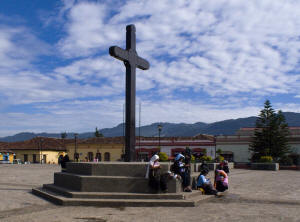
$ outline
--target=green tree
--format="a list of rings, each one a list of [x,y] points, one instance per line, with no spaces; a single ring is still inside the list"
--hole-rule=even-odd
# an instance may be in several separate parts
[[[61,139],[63,139],[67,138],[67,133],[66,132],[62,132],[61,135]]]
[[[97,127],[96,127],[94,135],[96,136],[94,137],[103,137],[103,134],[99,131]]]
[[[288,138],[289,133],[288,126],[285,120],[284,114],[280,111],[276,113],[274,109],[273,109],[269,100],[264,103],[264,109],[260,111],[259,116],[256,121],[256,126],[253,138],[248,151],[252,152],[252,156],[251,160],[255,162],[259,160],[263,156],[271,156],[276,162],[291,151],[288,145]]]

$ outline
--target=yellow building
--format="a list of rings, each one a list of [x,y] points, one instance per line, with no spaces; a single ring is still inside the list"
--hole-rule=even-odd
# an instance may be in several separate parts
[[[61,155],[65,155],[66,151],[64,140],[52,138],[37,137],[30,140],[18,142],[8,143],[0,143],[0,150],[5,148],[10,150],[15,154],[10,158],[12,163],[12,159],[20,159],[24,163],[37,163],[58,164],[58,157]]]
[[[70,160],[75,160],[75,153],[77,153],[78,161],[116,161],[120,160],[123,153],[124,143],[123,137],[110,137],[104,138],[93,138],[77,140],[66,140],[66,147]]]
[[[7,162],[8,160],[11,164],[12,163],[15,156],[15,153],[13,151],[4,149],[2,149],[4,148],[0,149],[0,161]]]

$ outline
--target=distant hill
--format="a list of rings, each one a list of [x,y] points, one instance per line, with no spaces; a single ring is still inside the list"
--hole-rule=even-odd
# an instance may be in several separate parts
[[[179,123],[178,124],[172,123],[154,123],[150,125],[142,126],[140,129],[136,127],[136,136],[138,136],[140,131],[140,136],[158,136],[158,132],[157,125],[160,124],[163,126],[161,133],[161,137],[178,136],[194,136],[198,134],[223,135],[233,135],[236,131],[242,127],[254,127],[255,125],[256,117],[246,117],[248,118],[231,119],[212,123],[208,124],[207,123],[199,122],[193,124]],[[13,136],[11,136],[0,138],[0,141],[7,142],[12,142],[28,140],[38,136],[45,137],[61,138],[61,133],[55,133],[51,134],[47,133],[38,133],[38,134],[26,132],[22,132]],[[124,124],[120,124],[115,127],[111,128],[105,128],[100,130],[103,135],[107,137],[123,136],[123,132]],[[284,112],[285,117],[287,122],[290,126],[300,126],[300,113],[288,112]],[[88,132],[86,133],[82,133],[78,135],[78,138],[90,138],[94,136],[94,132]],[[67,133],[67,138],[74,138],[74,133]]]

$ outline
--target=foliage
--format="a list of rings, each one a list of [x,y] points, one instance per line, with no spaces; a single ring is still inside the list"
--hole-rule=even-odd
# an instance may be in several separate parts
[[[67,133],[66,132],[62,132],[61,135],[61,139],[63,139],[67,138]]]
[[[191,155],[191,162],[194,163],[195,163],[196,159],[194,155]]]
[[[300,165],[300,154],[296,153],[292,153],[288,156],[292,159],[294,165]]]
[[[203,161],[208,162],[212,161],[212,157],[210,156],[209,156],[203,155],[205,156],[200,157],[200,161],[203,162]]]
[[[96,127],[94,135],[96,137],[103,137],[103,134],[99,131],[97,127]]]
[[[221,155],[222,151],[223,150],[219,149],[215,152],[219,155]]]
[[[261,156],[259,162],[264,163],[272,163],[273,162],[273,158],[270,156]]]
[[[218,162],[222,162],[224,159],[224,157],[220,155],[216,157],[215,161]]]
[[[159,152],[158,156],[159,154],[159,159],[161,162],[165,162],[168,161],[168,155],[164,152]]]
[[[284,156],[280,158],[279,162],[280,164],[285,166],[289,166],[293,165],[293,159],[289,156]]]
[[[261,156],[271,156],[276,161],[290,152],[290,149],[288,145],[288,138],[289,133],[288,126],[285,120],[285,118],[281,111],[275,112],[271,105],[270,101],[266,100],[264,104],[264,109],[260,111],[259,116],[256,121],[256,127],[255,131],[254,136],[250,145],[249,150],[252,154],[252,161],[254,162],[259,161]]]

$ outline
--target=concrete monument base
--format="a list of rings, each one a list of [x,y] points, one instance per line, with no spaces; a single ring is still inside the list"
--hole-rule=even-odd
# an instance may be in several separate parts
[[[148,185],[148,179],[145,178],[145,175],[148,163],[138,162],[121,162],[87,163],[77,163],[71,162],[67,163],[66,172],[59,172],[54,174],[54,184],[44,184],[42,188],[36,188],[32,190],[33,194],[40,196],[54,203],[61,205],[77,205],[110,207],[133,206],[172,206],[176,207],[183,206],[195,206],[201,201],[212,197],[201,195],[201,191],[194,191],[191,193],[186,193],[182,192],[181,181],[173,179],[168,180],[168,193],[157,193],[150,189]],[[163,173],[170,169],[170,163],[161,163]]]

